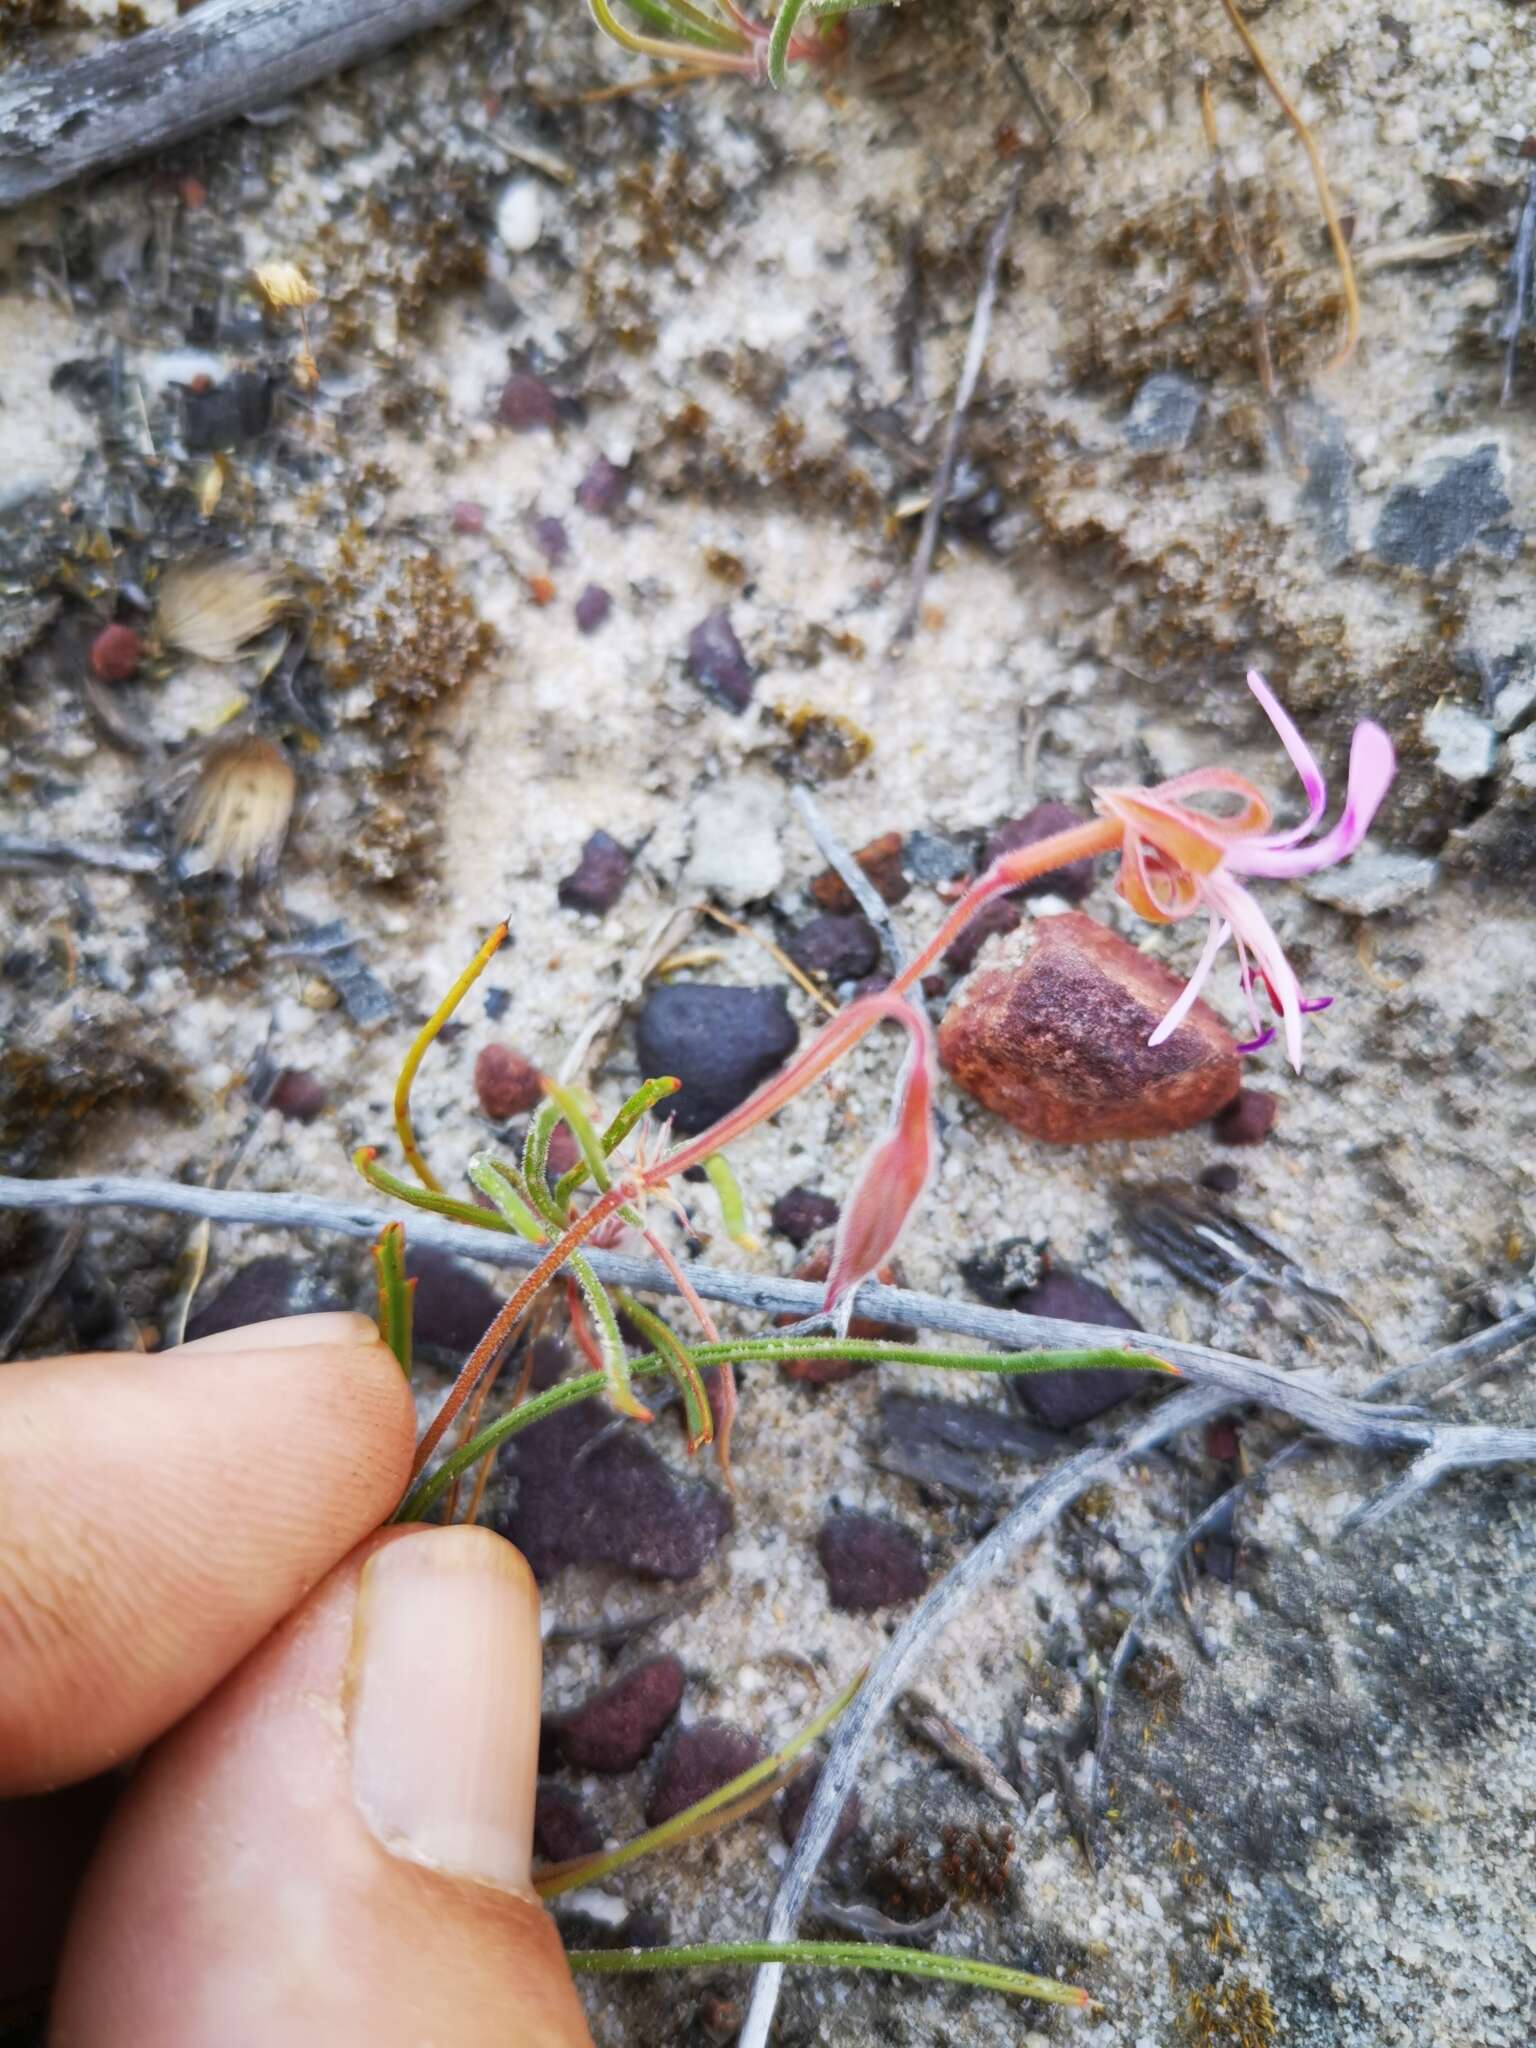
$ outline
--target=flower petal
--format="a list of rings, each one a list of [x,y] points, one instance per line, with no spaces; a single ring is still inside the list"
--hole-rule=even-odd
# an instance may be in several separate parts
[[[1233,872],[1274,879],[1292,879],[1338,863],[1354,852],[1364,837],[1395,774],[1395,756],[1391,740],[1383,729],[1369,720],[1357,726],[1352,740],[1347,797],[1343,812],[1331,831],[1310,845],[1238,844],[1229,849],[1227,865]]]
[[[1213,827],[1219,823],[1176,805],[1161,801],[1157,792],[1135,789],[1095,790],[1096,801],[1131,830],[1144,836],[1169,862],[1195,876],[1210,874],[1220,865],[1226,845]]]
[[[1230,927],[1221,919],[1213,916],[1202,954],[1184,989],[1148,1039],[1148,1047],[1155,1047],[1165,1042],[1180,1026],[1198,998],[1200,990],[1210,973],[1220,949],[1230,933]]]
[[[1296,726],[1258,671],[1250,670],[1247,675],[1248,686],[1268,716],[1302,782],[1309,806],[1307,818],[1298,826],[1270,842],[1277,847],[1291,846],[1307,836],[1321,819],[1326,805],[1326,784],[1319,765]]]
[[[1301,1071],[1301,994],[1297,979],[1276,936],[1255,899],[1242,886],[1223,877],[1209,887],[1210,896],[1237,936],[1253,953],[1280,1015],[1287,1055],[1295,1071]]]

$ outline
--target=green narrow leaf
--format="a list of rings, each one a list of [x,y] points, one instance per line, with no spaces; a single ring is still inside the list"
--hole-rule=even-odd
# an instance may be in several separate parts
[[[375,1148],[364,1146],[352,1155],[354,1167],[370,1186],[413,1207],[483,1228],[507,1231],[512,1227],[502,1218],[471,1203],[460,1201],[445,1194],[432,1192],[396,1177],[375,1164]]]
[[[623,1106],[602,1134],[601,1151],[606,1159],[629,1134],[644,1115],[659,1101],[677,1092],[682,1084],[677,1077],[666,1076],[647,1080]],[[563,1215],[574,1192],[588,1176],[589,1169],[584,1157],[562,1177],[555,1190],[555,1200]]]
[[[510,1227],[530,1242],[543,1243],[548,1241],[546,1229],[526,1198],[528,1192],[516,1172],[483,1151],[472,1156],[467,1169],[471,1182],[495,1204],[497,1212]]]
[[[692,1454],[712,1441],[714,1436],[713,1413],[701,1375],[689,1352],[662,1318],[628,1293],[618,1296],[619,1304],[628,1318],[653,1345],[658,1355],[672,1362],[674,1379],[684,1400],[688,1429],[688,1449]]]
[[[412,1365],[412,1336],[413,1304],[416,1280],[407,1276],[405,1269],[405,1233],[403,1224],[397,1221],[386,1225],[373,1247],[378,1297],[378,1321],[381,1334],[409,1381]]]
[[[767,75],[770,85],[781,90],[786,81],[788,51],[796,23],[804,10],[808,0],[782,0],[775,16],[768,47]]]
[[[835,1968],[882,1971],[932,1981],[952,1982],[1058,2005],[1086,2007],[1094,2002],[1084,1989],[992,1963],[892,1945],[856,1942],[802,1942],[711,1943],[668,1948],[567,1950],[565,1958],[574,1972],[585,1974],[616,1974],[696,1967],[746,1967],[766,1963],[807,1964]]]
[[[601,1192],[606,1192],[612,1183],[605,1162],[603,1146],[576,1093],[558,1082],[550,1080],[545,1083],[548,1098],[557,1106],[559,1117],[571,1131],[579,1146],[586,1169]]]
[[[623,0],[627,10],[650,28],[665,34],[673,34],[709,48],[736,50],[746,47],[742,36],[683,0]]]
[[[572,1252],[568,1264],[595,1324],[599,1346],[604,1363],[604,1376],[613,1405],[623,1413],[639,1420],[651,1421],[651,1414],[632,1392],[628,1359],[611,1300],[586,1257],[581,1252]]]
[[[723,1226],[730,1239],[743,1250],[754,1252],[760,1249],[758,1242],[748,1229],[743,1195],[733,1170],[723,1154],[715,1153],[705,1158],[702,1165],[719,1203]]]

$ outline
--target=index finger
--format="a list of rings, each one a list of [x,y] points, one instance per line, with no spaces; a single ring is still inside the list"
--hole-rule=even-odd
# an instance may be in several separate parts
[[[391,1512],[407,1480],[414,1436],[414,1409],[400,1368],[367,1317],[329,1312],[233,1330],[160,1355],[106,1354],[5,1365],[0,1381],[0,1794],[29,1792],[80,1779],[138,1751],[198,1703],[340,1559]]]

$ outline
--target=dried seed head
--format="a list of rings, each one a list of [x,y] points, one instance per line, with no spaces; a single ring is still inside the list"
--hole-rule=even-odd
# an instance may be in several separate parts
[[[178,829],[178,844],[201,851],[210,866],[242,879],[264,877],[273,871],[285,840],[296,792],[296,778],[287,754],[275,743],[251,734],[221,740],[207,752],[197,779],[188,796]]]
[[[273,309],[301,309],[315,303],[320,295],[296,264],[285,262],[276,262],[259,266],[255,272],[256,282]]]
[[[173,567],[164,578],[159,595],[158,620],[164,638],[184,652],[217,664],[237,659],[243,644],[270,625],[281,607],[281,592],[272,571],[260,564],[237,557],[214,557]]]

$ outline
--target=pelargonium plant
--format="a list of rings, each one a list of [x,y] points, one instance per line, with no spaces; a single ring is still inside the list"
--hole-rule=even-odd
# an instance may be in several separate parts
[[[822,65],[841,52],[848,36],[843,17],[860,8],[891,4],[893,0],[781,0],[771,22],[764,23],[731,0],[714,0],[713,8],[696,6],[689,0],[618,0],[618,6],[643,26],[633,29],[607,0],[588,0],[593,17],[604,34],[632,52],[679,65],[678,78],[733,73],[783,87],[789,64]]]

